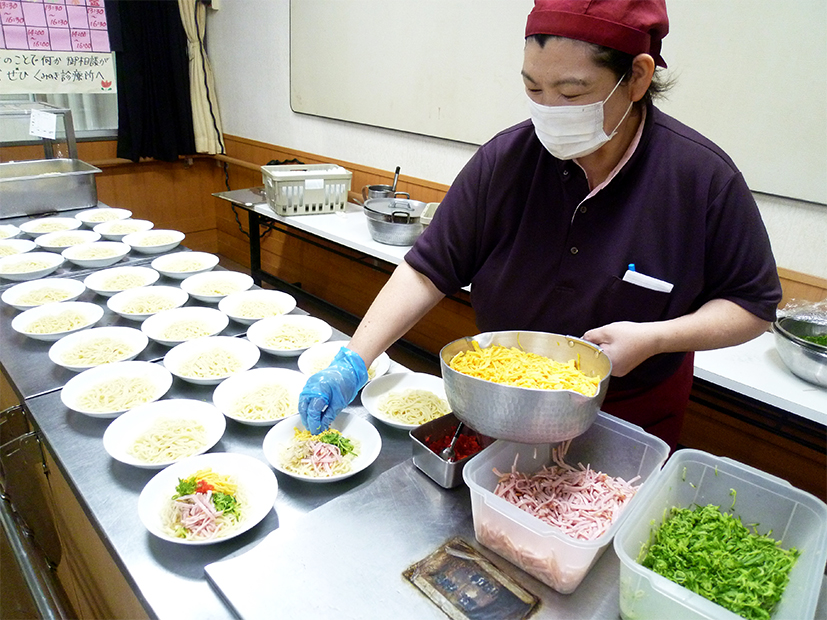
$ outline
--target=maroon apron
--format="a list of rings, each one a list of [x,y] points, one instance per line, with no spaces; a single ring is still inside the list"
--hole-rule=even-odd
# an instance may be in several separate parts
[[[675,450],[680,436],[685,410],[688,403],[694,375],[694,353],[689,351],[678,370],[671,376],[653,388],[612,392],[611,385],[601,409],[605,412],[640,426],[646,431],[662,439],[669,444],[671,451]]]

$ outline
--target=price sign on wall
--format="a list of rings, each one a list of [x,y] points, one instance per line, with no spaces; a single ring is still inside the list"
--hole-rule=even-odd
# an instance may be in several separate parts
[[[0,0],[0,94],[40,93],[93,93],[114,91],[114,56],[110,51],[106,14],[103,0]]]

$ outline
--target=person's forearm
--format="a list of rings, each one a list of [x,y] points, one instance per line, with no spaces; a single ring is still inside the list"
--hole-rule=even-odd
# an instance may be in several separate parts
[[[383,352],[410,329],[432,308],[441,300],[444,296],[427,277],[416,271],[403,261],[394,271],[391,277],[374,300],[347,347],[359,354],[368,366]]]
[[[736,304],[722,299],[715,299],[708,302],[693,313],[665,321],[643,323],[625,322],[613,323],[587,331],[583,338],[601,347],[611,359],[613,367],[612,374],[622,377],[651,356],[661,353],[707,350],[737,345],[756,337],[766,330],[769,324]]]
[[[755,338],[768,329],[770,323],[754,315],[733,302],[721,299],[713,299],[691,314],[658,323],[656,329],[659,341],[656,352],[673,352],[709,350],[737,345]]]

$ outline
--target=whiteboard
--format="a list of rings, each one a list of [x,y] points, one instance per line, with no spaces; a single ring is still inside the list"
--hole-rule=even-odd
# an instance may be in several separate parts
[[[534,0],[290,0],[290,90],[292,111],[480,145],[499,131],[528,117],[521,73],[525,18]],[[827,205],[827,2],[820,0],[667,0],[671,31],[663,43],[663,55],[677,84],[659,107],[712,139],[731,156],[753,190]]]

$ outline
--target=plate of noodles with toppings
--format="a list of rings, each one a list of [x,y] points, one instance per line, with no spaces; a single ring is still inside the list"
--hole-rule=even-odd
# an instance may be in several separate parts
[[[76,213],[74,217],[81,221],[86,227],[91,228],[101,223],[128,219],[132,216],[132,212],[126,209],[107,207],[96,207]]]
[[[150,533],[166,541],[187,545],[203,545],[212,544],[233,538],[251,529],[259,523],[273,510],[278,491],[278,483],[274,472],[263,461],[247,455],[231,453],[207,453],[178,461],[157,473],[144,487],[138,501],[138,517]]]
[[[187,341],[177,345],[168,351],[163,359],[163,364],[174,375],[188,382],[201,385],[215,385],[231,376],[251,369],[259,361],[260,351],[254,344],[243,338],[227,336],[210,336]]]
[[[192,399],[165,399],[139,406],[126,412],[113,421],[104,433],[103,440],[104,448],[111,457],[125,464],[148,469],[160,469],[180,460],[204,453],[216,445],[223,435],[226,427],[226,418],[211,404]]]
[[[81,221],[73,217],[44,217],[26,221],[19,226],[20,230],[30,236],[35,237],[54,232],[64,232],[78,229],[82,225]]]
[[[84,268],[95,268],[108,267],[116,263],[129,253],[130,247],[126,244],[120,242],[110,241],[96,241],[72,246],[62,251],[63,258],[78,266]]]
[[[86,290],[85,284],[81,281],[68,278],[47,278],[19,283],[5,290],[0,298],[5,303],[19,310],[26,310],[49,303],[73,301],[80,297]]]
[[[386,424],[396,428],[411,430],[451,412],[447,399],[442,378],[424,373],[401,372],[384,375],[367,384],[362,391],[361,400],[370,415]]]
[[[130,234],[144,232],[150,230],[154,227],[154,223],[148,220],[127,218],[127,219],[103,222],[94,226],[92,230],[98,233],[105,239],[113,241],[122,241],[125,236]]]
[[[205,252],[191,251],[181,251],[160,256],[152,260],[151,266],[165,276],[175,279],[182,280],[192,275],[212,271],[218,264],[220,259],[217,255]]]
[[[142,321],[159,312],[181,307],[188,301],[188,294],[179,288],[171,286],[154,285],[126,290],[118,293],[109,298],[107,305],[109,309],[126,319]]]
[[[160,278],[160,274],[155,270],[144,266],[119,266],[97,271],[87,276],[84,280],[85,285],[99,295],[109,297],[123,291],[153,285]]]
[[[142,361],[123,361],[99,366],[85,370],[69,380],[61,390],[61,400],[65,406],[74,411],[91,417],[104,418],[114,418],[126,411],[144,404],[158,400],[166,394],[173,382],[172,374],[161,364]]]
[[[74,372],[80,372],[100,365],[132,360],[145,349],[149,341],[148,337],[140,331],[131,327],[105,326],[93,328],[65,336],[53,344],[49,350],[49,358],[55,364]]]
[[[252,289],[233,293],[220,300],[218,308],[232,319],[242,324],[249,325],[261,319],[290,313],[296,306],[296,300],[290,295],[281,291],[260,289]]]
[[[141,325],[141,331],[154,341],[166,346],[174,346],[183,342],[197,338],[217,335],[229,325],[229,318],[217,309],[197,306],[177,308],[160,312],[147,318]]]
[[[320,343],[312,346],[302,353],[297,361],[299,370],[307,375],[311,375],[324,369],[330,364],[340,349],[348,345],[349,341],[342,341],[338,340]],[[387,373],[390,367],[390,357],[384,352],[368,367],[369,382]]]
[[[52,252],[32,251],[27,253],[13,255],[0,258],[0,278],[16,281],[28,281],[42,278],[54,272],[66,261],[61,254]]]
[[[181,282],[181,288],[189,293],[192,298],[208,303],[218,303],[225,297],[233,293],[249,290],[254,284],[253,278],[245,273],[222,270],[190,275]]]
[[[129,245],[136,251],[143,254],[158,254],[170,251],[179,245],[185,237],[184,233],[176,230],[166,229],[153,229],[142,232],[132,233],[125,236],[120,240]]]
[[[78,245],[94,242],[100,240],[101,236],[96,232],[88,230],[71,230],[71,231],[47,233],[39,236],[35,239],[35,243],[43,250],[60,253],[69,248]]]
[[[269,426],[298,413],[298,404],[299,396],[307,380],[307,376],[297,371],[283,368],[256,368],[235,375],[221,382],[214,390],[212,399],[215,406],[226,416],[240,423],[255,426]]]
[[[316,483],[332,482],[344,479],[363,471],[375,461],[381,450],[381,438],[375,427],[368,421],[354,414],[342,412],[336,418],[328,430],[314,436],[304,428],[299,415],[285,419],[268,431],[263,443],[263,451],[269,463],[278,471],[296,479]]]
[[[250,326],[247,331],[247,338],[265,352],[279,356],[296,357],[313,345],[327,341],[332,335],[333,331],[331,326],[321,319],[307,315],[289,314],[280,316],[261,319]]]
[[[23,311],[12,320],[11,326],[18,333],[37,340],[48,341],[54,341],[73,333],[91,327],[103,317],[104,311],[102,307],[90,302],[70,301],[45,304]]]
[[[33,241],[25,239],[6,239],[4,240],[0,240],[0,257],[22,254],[34,250],[38,245]]]

